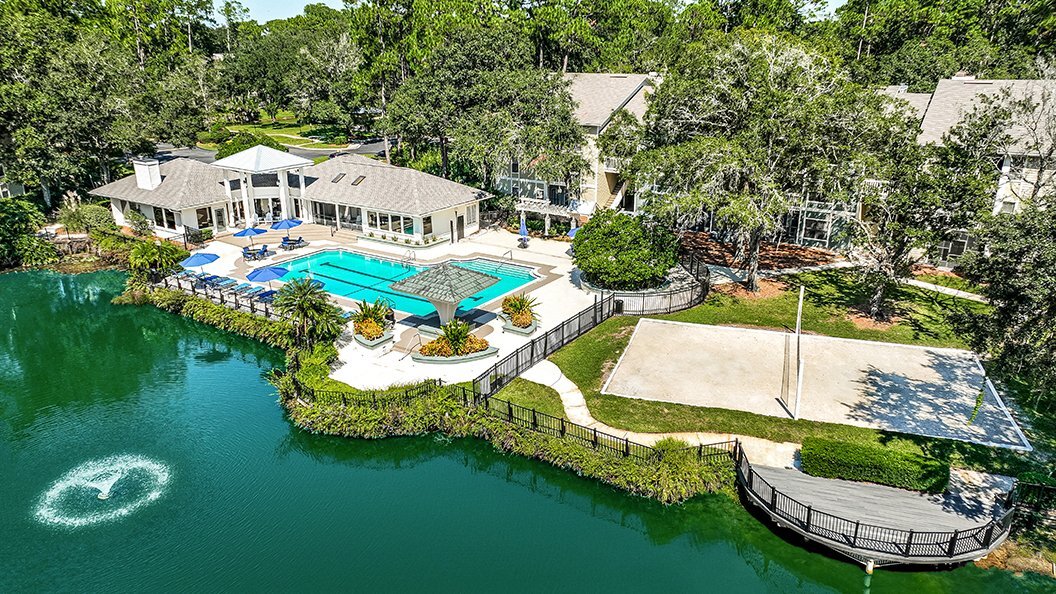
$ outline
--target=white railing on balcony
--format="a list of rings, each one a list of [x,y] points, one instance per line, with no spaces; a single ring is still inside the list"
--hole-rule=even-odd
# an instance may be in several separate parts
[[[610,157],[606,157],[604,160],[604,167],[607,172],[612,172],[617,173],[619,172],[628,165],[630,159]]]

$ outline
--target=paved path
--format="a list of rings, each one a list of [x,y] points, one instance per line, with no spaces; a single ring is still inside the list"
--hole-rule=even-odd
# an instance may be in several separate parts
[[[937,292],[943,294],[956,297],[981,303],[989,303],[986,298],[976,294],[939,285],[928,283],[914,279],[907,279],[906,283],[913,286]]]
[[[686,432],[668,433],[647,433],[633,432],[614,428],[594,419],[580,390],[554,363],[544,360],[522,374],[520,378],[550,387],[559,393],[568,420],[591,428],[646,445],[651,445],[660,440],[669,437],[681,440],[691,445],[706,445],[738,439],[752,462],[774,467],[793,467],[797,465],[797,455],[799,444],[784,442],[774,442],[756,437],[727,433]]]
[[[773,270],[759,270],[759,278],[770,278],[806,272],[855,267],[855,263],[848,261],[840,261],[832,263],[814,266],[797,267]],[[747,272],[723,266],[707,264],[712,276],[712,284],[742,283],[747,280]]]

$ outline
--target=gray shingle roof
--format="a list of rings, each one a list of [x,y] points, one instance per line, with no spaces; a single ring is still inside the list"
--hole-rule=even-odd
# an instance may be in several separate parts
[[[631,112],[640,117],[644,114],[645,103],[643,86],[647,84],[649,76],[642,74],[588,73],[566,73],[565,78],[570,81],[569,91],[577,106],[575,112],[576,119],[583,126],[599,127],[605,125],[614,112],[626,105]]]
[[[121,199],[154,206],[176,210],[202,206],[228,200],[223,184],[223,171],[198,161],[182,157],[160,163],[161,184],[153,190],[146,190],[138,187],[135,174],[130,175],[88,192],[96,196]]]
[[[444,262],[400,281],[391,284],[389,288],[421,297],[429,300],[455,304],[498,282],[497,277]]]
[[[359,155],[345,155],[305,168],[305,198],[312,200],[357,206],[413,216],[420,216],[487,198],[489,194],[481,190],[413,169],[394,166]],[[362,175],[362,180],[355,182]]]
[[[880,91],[881,93],[903,101],[909,112],[919,120],[923,118],[928,108],[929,103],[932,97],[932,93],[914,93],[906,92],[904,86],[888,86]]]
[[[1051,92],[1056,92],[1056,81],[1048,80],[940,80],[935,91],[922,121],[919,139],[921,143],[935,142],[941,143],[943,135],[957,124],[965,114],[971,111],[974,102],[983,95],[993,95],[1008,87],[1014,98],[1021,98],[1046,86]],[[1011,133],[1015,136],[1017,132],[1014,128]]]

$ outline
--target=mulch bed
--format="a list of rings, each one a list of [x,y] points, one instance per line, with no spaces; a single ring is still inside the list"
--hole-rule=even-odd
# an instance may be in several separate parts
[[[823,265],[832,263],[842,259],[835,253],[825,249],[806,247],[788,243],[777,244],[764,242],[760,248],[760,270],[770,270]],[[683,235],[682,246],[700,257],[707,263],[733,268],[737,268],[742,264],[736,260],[734,246],[712,240],[708,232],[688,232]]]

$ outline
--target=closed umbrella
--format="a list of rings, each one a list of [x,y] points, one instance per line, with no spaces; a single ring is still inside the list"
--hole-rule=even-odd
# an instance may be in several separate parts
[[[528,234],[528,231],[526,226],[526,222],[523,216],[520,220],[520,226],[519,233],[522,238],[527,238]]]
[[[253,244],[252,237],[257,235],[266,233],[266,230],[260,229],[253,227],[247,227],[247,228],[234,234],[234,236],[239,237],[249,237],[251,247]]]
[[[302,224],[302,221],[295,219],[283,219],[271,225],[271,229],[276,230],[287,230],[287,239],[289,236],[289,229],[291,229]]]
[[[217,260],[219,256],[215,254],[207,253],[196,253],[179,263],[183,268],[201,267],[203,268],[202,272],[204,272],[204,266]]]
[[[266,267],[258,268],[252,271],[247,275],[247,279],[253,282],[267,282],[270,290],[271,287],[270,282],[281,278],[290,272],[286,268],[274,266],[275,267]]]

